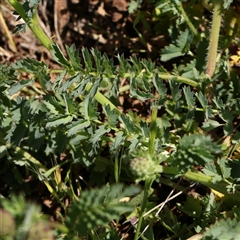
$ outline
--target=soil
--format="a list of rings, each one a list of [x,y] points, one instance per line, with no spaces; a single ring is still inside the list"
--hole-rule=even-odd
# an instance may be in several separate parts
[[[154,34],[147,31],[141,23],[137,24],[136,28],[142,35],[145,42],[144,45],[133,27],[136,18],[136,14],[130,14],[128,11],[129,3],[125,0],[42,0],[39,6],[38,12],[40,19],[40,24],[48,36],[54,39],[63,49],[65,44],[69,46],[75,44],[78,49],[81,49],[83,46],[89,49],[95,48],[113,58],[118,54],[123,54],[126,58],[135,55],[139,57],[151,59],[152,61],[159,62],[159,51],[165,44],[165,37],[160,34]],[[50,54],[40,45],[28,28],[25,33],[15,34],[11,34],[17,24],[21,23],[21,21],[16,22],[11,6],[6,1],[2,0],[0,4],[3,20],[0,25],[0,63],[11,62],[23,57],[31,57],[49,63]],[[153,4],[144,6],[144,13],[150,13],[153,8]],[[14,45],[8,35],[9,33],[13,39]]]

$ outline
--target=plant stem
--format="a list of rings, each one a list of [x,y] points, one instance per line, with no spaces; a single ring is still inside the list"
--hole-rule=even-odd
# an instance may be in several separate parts
[[[25,22],[34,34],[45,47],[49,50],[53,49],[52,48],[51,46],[52,42],[47,36],[44,32],[39,25],[38,20],[37,13],[37,9],[35,9],[35,11],[32,17],[33,18],[28,18],[22,5],[16,0],[8,0],[8,1],[13,7],[20,16]]]
[[[35,35],[44,46],[49,50],[53,49],[52,48],[51,44],[53,43],[47,36],[41,28],[38,23],[37,13],[36,8],[32,18],[33,19],[29,19],[25,13],[23,6],[16,0],[8,0],[8,1],[14,8],[25,22],[26,22],[28,26]],[[186,78],[169,74],[159,74],[159,77],[166,80],[170,79],[174,79],[176,81],[180,82],[185,83],[194,87],[198,87],[198,83],[196,81]],[[126,73],[124,77],[130,77],[130,73]],[[101,94],[100,96],[97,92],[97,97],[102,99]]]
[[[203,112],[206,110],[203,108],[196,108],[198,107],[194,108],[195,111]],[[211,110],[214,114],[218,114],[219,112],[219,110],[215,109],[211,109]],[[184,109],[186,109],[190,110],[191,109],[187,106],[180,106]]]
[[[177,4],[177,6],[179,10],[184,18],[187,24],[192,31],[195,36],[200,40],[201,38],[197,30],[192,23],[186,13],[183,7],[182,8],[182,3],[178,3],[180,4]]]
[[[28,24],[29,27],[35,35],[46,49],[51,50],[52,48],[51,44],[53,43],[52,40],[50,40],[44,32],[39,25],[38,20],[37,12],[36,10],[33,16],[32,20],[33,21]]]
[[[14,149],[16,153],[21,155],[23,158],[23,159],[25,158],[27,163],[25,164],[26,166],[30,163],[33,164],[34,167],[38,168],[38,173],[37,173],[42,179],[42,177],[46,179],[44,180],[43,181],[43,182],[46,186],[49,191],[59,202],[65,211],[65,206],[60,200],[60,198],[58,194],[52,187],[50,183],[45,176],[45,173],[51,170],[51,169],[47,171],[47,168],[40,162],[27,152],[25,151],[21,148],[17,146],[13,146],[12,144],[6,144],[5,146],[6,148],[10,148]]]
[[[154,148],[155,144],[156,132],[157,128],[156,126],[156,122],[158,110],[159,109],[155,106],[153,106],[152,111],[151,120],[150,129],[149,146],[149,153],[151,157],[154,155],[155,150]]]
[[[219,38],[220,29],[221,21],[222,5],[222,1],[220,0],[214,0],[213,3],[214,4],[213,11],[213,17],[211,30],[209,47],[207,59],[207,64],[206,75],[210,77],[210,79],[213,75],[215,70],[217,55],[218,44]]]
[[[121,111],[108,99],[101,93],[98,91],[97,91],[94,97],[101,105],[105,106],[109,105],[112,111],[113,110],[115,109],[117,112],[117,113],[121,114]],[[87,83],[86,88],[87,91],[91,91],[90,90],[92,86],[92,83],[88,82],[90,83]]]
[[[125,85],[119,88],[119,93],[122,93],[128,91],[130,89],[130,85],[128,84],[129,85]]]
[[[154,177],[151,177],[149,178],[145,181],[144,194],[141,206],[140,215],[137,225],[136,232],[134,238],[134,240],[137,240],[139,236],[141,228],[142,221],[144,216],[144,213],[146,206],[148,198],[148,194],[152,184],[154,180]]]
[[[27,152],[25,151],[21,148],[17,146],[13,146],[13,145],[9,143],[5,145],[6,147],[6,148],[10,149],[10,148],[14,149],[16,153],[20,154],[23,158],[28,159],[26,160],[28,163],[32,163],[32,164],[45,172],[47,171],[47,169],[44,165],[31,155]]]
[[[20,1],[14,0],[8,0],[8,1],[13,7],[16,11],[26,23],[28,19],[26,14],[25,13],[23,6],[18,2]]]
[[[119,181],[121,170],[122,166],[122,162],[121,147],[119,147],[115,150],[115,154],[114,169],[114,174],[116,183],[120,182]]]
[[[176,76],[169,74],[158,74],[160,78],[164,79],[165,80],[173,79],[173,80],[178,82],[185,83],[191,86],[196,87],[199,85],[197,82],[188,78],[177,76]]]
[[[187,84],[194,87],[196,87],[200,84],[198,82],[188,78],[175,75],[174,75],[167,73],[158,73],[157,71],[148,75],[149,79],[153,77],[153,75],[158,74],[159,78],[165,80],[171,80],[176,81],[178,82]],[[131,72],[126,72],[120,77],[123,78],[130,78],[132,74]],[[92,72],[90,74],[94,76],[96,76],[96,73]],[[111,77],[113,78],[116,76],[114,75],[110,76],[107,76],[107,78]],[[126,87],[125,91],[128,90],[128,87]],[[139,73],[139,77],[141,77],[140,75]]]
[[[202,183],[202,184],[219,192],[225,195],[225,196],[237,201],[240,202],[240,193],[237,189],[233,194],[229,194],[228,190],[227,192],[226,184],[223,182],[212,183],[212,177],[210,176],[208,176],[198,171],[194,172],[193,171],[189,171],[182,175],[182,176],[188,179],[193,181]],[[177,176],[179,173],[177,169],[178,168],[173,167],[159,166],[158,167],[157,171],[160,173],[164,173],[168,174],[175,175]]]
[[[213,10],[212,9],[212,4],[207,2],[209,1],[207,0],[203,0],[201,4],[203,4],[201,5],[209,11]]]

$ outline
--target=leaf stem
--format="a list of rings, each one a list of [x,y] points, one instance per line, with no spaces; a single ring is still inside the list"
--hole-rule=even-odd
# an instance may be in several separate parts
[[[157,131],[156,122],[158,110],[159,109],[155,106],[153,106],[152,111],[151,118],[150,129],[149,146],[149,153],[151,157],[154,155],[155,150],[154,146],[155,148],[156,129]]]
[[[237,201],[240,202],[240,193],[237,189],[233,194],[229,194],[226,187],[226,183],[222,182],[213,183],[212,181],[212,177],[210,176],[205,175],[205,174],[198,171],[189,171],[182,175],[182,176],[188,179],[193,181],[202,183],[202,184],[219,192],[225,195],[225,196]],[[158,166],[158,167],[157,171],[160,173],[164,173],[174,175],[179,175],[178,169],[174,167]]]
[[[188,78],[183,77],[179,76],[175,76],[170,74],[158,74],[160,78],[161,78],[165,80],[173,79],[175,81],[187,84],[191,86],[196,87],[199,85],[198,82],[195,81]]]
[[[6,144],[6,148],[10,148],[14,149],[16,153],[20,154],[22,156],[26,159],[27,159],[27,162],[32,163],[32,164],[40,169],[41,169],[45,172],[47,171],[46,167],[40,162],[35,158],[27,152],[25,151],[21,148],[17,146],[13,146],[12,144]]]
[[[105,106],[109,105],[112,111],[114,108],[120,115],[121,113],[121,111],[108,99],[101,93],[98,91],[97,91],[94,97],[101,105]],[[90,91],[91,87],[92,87],[92,83],[88,82],[85,89],[88,91]]]
[[[209,47],[207,59],[207,64],[206,75],[210,77],[210,79],[213,75],[215,70],[217,55],[217,53],[219,37],[221,22],[222,5],[222,1],[220,0],[214,0],[213,3],[214,4],[213,9],[213,17],[211,30]]]
[[[191,29],[194,35],[195,35],[200,41],[201,37],[198,32],[196,28],[194,26],[187,15],[182,5],[182,3],[178,4],[177,5],[176,3],[177,7],[181,13],[190,29]]]
[[[18,2],[20,1],[14,0],[8,0],[8,1],[16,11],[26,23],[28,19],[26,14],[25,13],[23,6]]]
[[[44,32],[40,26],[39,27],[37,12],[36,10],[33,15],[32,22],[31,21],[28,25],[29,27],[35,35],[46,49],[51,50],[52,48],[52,46],[51,46],[53,42],[48,37]]]
[[[24,20],[31,30],[44,46],[50,51],[52,48],[52,40],[47,37],[47,36],[41,28],[38,23],[37,11],[36,8],[32,18],[33,19],[29,19],[25,13],[23,6],[16,0],[9,0],[7,1],[11,4],[21,17]],[[159,77],[165,80],[173,79],[176,81],[180,82],[185,83],[194,87],[198,87],[198,83],[196,81],[186,78],[169,74],[159,74]],[[122,77],[130,77],[131,73],[127,73]],[[96,98],[97,96],[100,100],[102,98],[101,94],[98,94],[99,93],[98,91]]]
[[[9,149],[11,148],[14,149],[16,153],[21,155],[22,157],[26,159],[26,161],[28,164],[30,163],[34,165],[34,167],[38,168],[38,177],[40,177],[44,179],[43,182],[46,186],[49,191],[59,202],[65,211],[65,205],[62,203],[58,194],[52,187],[50,183],[50,182],[45,174],[50,175],[52,170],[53,170],[54,172],[55,168],[53,168],[47,171],[47,168],[40,162],[30,154],[21,148],[17,146],[13,146],[13,145],[8,143],[4,146]],[[62,165],[70,161],[68,160],[60,164]],[[59,163],[58,167],[60,165]],[[26,163],[25,165],[27,165]]]
[[[152,184],[155,178],[153,177],[148,178],[145,182],[144,192],[143,199],[141,205],[140,215],[137,225],[136,234],[135,232],[134,240],[137,240],[139,236],[141,228],[142,222],[144,215],[145,210],[148,198],[148,194]]]
[[[222,182],[213,183],[212,181],[212,177],[210,176],[208,176],[201,172],[197,171],[189,171],[182,175],[182,176],[192,181],[201,183],[206,186],[215,190],[223,194],[231,199],[235,200],[239,202],[240,202],[240,193],[237,189],[234,194],[229,194],[226,187],[227,185],[226,183]],[[155,171],[161,174],[168,174],[177,176],[179,173],[178,169],[176,167],[172,167],[164,166],[159,165]],[[100,159],[96,159],[97,161],[101,161],[101,163],[108,165],[110,165],[109,161],[106,159],[102,158]]]
[[[52,42],[47,36],[39,25],[37,13],[37,9],[34,9],[34,13],[32,17],[33,18],[28,18],[26,14],[23,6],[16,0],[8,0],[8,1],[13,7],[20,16],[25,22],[34,34],[39,40],[42,44],[44,46],[49,50],[53,49],[52,48],[51,46]]]
[[[157,73],[160,79],[167,80],[174,80],[174,81],[187,84],[193,87],[198,87],[199,83],[191,79],[183,77],[170,74],[163,74]],[[130,89],[130,85],[126,85],[122,87],[119,90],[120,93],[127,91]],[[131,73],[125,73],[123,77],[122,75],[122,78],[130,78]],[[152,78],[152,74],[153,75],[152,73],[149,77],[150,78]],[[112,77],[114,77],[113,75]]]

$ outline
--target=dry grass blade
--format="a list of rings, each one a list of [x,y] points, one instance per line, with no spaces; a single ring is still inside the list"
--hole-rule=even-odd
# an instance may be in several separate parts
[[[0,6],[1,11],[0,12],[0,25],[2,25],[5,32],[9,41],[9,45],[8,43],[10,49],[15,53],[17,52],[17,49],[14,41],[7,25],[4,18],[3,19],[2,11],[2,7]]]

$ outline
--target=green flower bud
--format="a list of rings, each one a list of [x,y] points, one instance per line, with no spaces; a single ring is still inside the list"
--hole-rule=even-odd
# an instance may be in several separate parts
[[[0,209],[0,237],[6,237],[13,234],[15,230],[15,222],[12,215],[8,212],[2,209]]]
[[[52,230],[48,223],[44,221],[37,221],[32,227],[28,233],[28,240],[55,240],[54,235]]]
[[[152,160],[150,156],[147,155],[146,157],[141,157],[143,156],[136,157],[131,160],[129,166],[130,167],[130,171],[132,174],[136,179],[136,181],[139,181],[144,180],[156,173],[156,168],[157,164]]]

